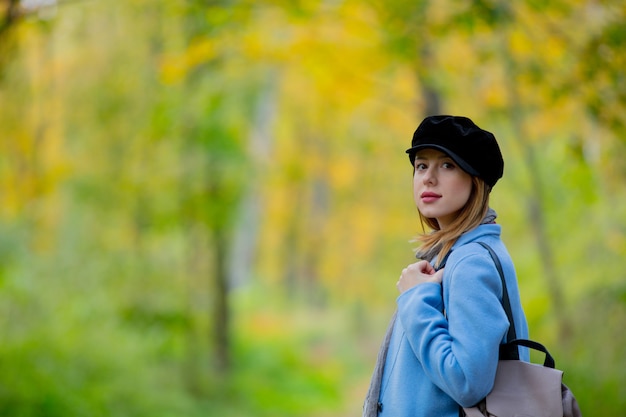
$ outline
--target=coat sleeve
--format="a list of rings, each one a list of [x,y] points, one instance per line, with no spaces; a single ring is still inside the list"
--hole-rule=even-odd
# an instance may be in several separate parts
[[[398,300],[398,315],[412,349],[430,380],[463,407],[472,407],[485,397],[492,389],[498,360],[499,345],[507,331],[509,323],[501,304],[502,284],[496,268],[488,254],[473,251],[462,256],[453,263],[449,261],[444,274],[444,285],[448,285],[446,310],[447,320],[443,312],[444,307],[442,289],[439,284],[427,283],[421,284],[401,294]]]

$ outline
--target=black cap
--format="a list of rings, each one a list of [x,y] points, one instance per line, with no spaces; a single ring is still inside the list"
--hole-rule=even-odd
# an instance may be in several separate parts
[[[416,152],[421,149],[430,148],[439,150],[447,154],[465,171],[471,175],[482,178],[491,188],[503,175],[504,162],[497,142],[493,134],[478,127],[473,121],[466,117],[443,115],[426,117],[418,127],[413,136],[411,146],[406,152],[409,156],[412,166],[414,163]]]

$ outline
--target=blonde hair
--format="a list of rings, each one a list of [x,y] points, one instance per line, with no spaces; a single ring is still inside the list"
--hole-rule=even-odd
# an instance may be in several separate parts
[[[417,238],[417,242],[421,242],[420,252],[426,252],[436,247],[440,248],[435,264],[440,264],[446,255],[459,237],[464,233],[480,225],[489,208],[489,196],[491,187],[478,177],[472,176],[472,190],[469,198],[465,206],[459,211],[458,215],[451,225],[444,230],[441,230],[436,219],[424,217],[420,211],[419,215],[422,228],[425,232]],[[426,234],[425,225],[429,227],[432,231]]]

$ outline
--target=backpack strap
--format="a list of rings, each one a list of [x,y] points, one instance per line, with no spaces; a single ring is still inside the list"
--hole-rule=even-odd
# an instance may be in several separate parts
[[[517,339],[515,327],[509,297],[508,290],[501,263],[497,255],[490,246],[483,242],[476,242],[487,250],[492,258],[500,276],[503,290],[502,299],[502,304],[509,321],[509,327],[506,339],[507,344],[501,345],[500,354],[501,359],[519,359],[519,353],[516,345],[510,345],[507,343]]]

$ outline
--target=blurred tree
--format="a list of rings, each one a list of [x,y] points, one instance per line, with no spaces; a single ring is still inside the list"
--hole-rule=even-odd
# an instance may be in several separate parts
[[[605,173],[604,178],[611,187],[621,187],[626,176],[626,170],[617,155],[626,155],[626,122],[623,116],[626,111],[626,79],[624,72],[626,61],[623,51],[626,44],[626,5],[620,1],[606,1],[589,3],[587,12],[591,33],[580,48],[580,56],[577,63],[576,76],[566,87],[571,90],[578,91],[585,102],[586,107],[596,124],[593,140],[581,138],[584,156],[597,159],[599,142],[603,145],[599,156]],[[609,135],[603,134],[599,127],[603,128]],[[607,135],[615,140],[606,140]]]
[[[568,307],[564,299],[562,287],[555,263],[551,239],[548,232],[548,222],[544,216],[547,211],[546,194],[543,178],[535,152],[532,136],[526,127],[528,115],[543,109],[531,108],[524,104],[520,90],[525,87],[523,80],[531,77],[540,63],[534,62],[534,58],[541,59],[540,55],[529,58],[523,56],[519,57],[514,48],[514,33],[511,29],[513,21],[523,22],[516,14],[521,12],[508,2],[498,2],[487,16],[493,31],[499,33],[500,45],[500,53],[499,58],[503,64],[505,77],[504,81],[505,89],[508,94],[508,114],[513,128],[514,136],[520,145],[523,155],[527,172],[530,179],[530,188],[526,193],[528,215],[527,219],[534,233],[537,250],[541,260],[543,273],[553,304],[552,308],[558,320],[560,337],[565,343],[572,336],[572,328]],[[547,4],[537,7],[546,13]],[[533,8],[533,2],[529,2],[527,6]],[[530,28],[525,28],[525,33],[530,33]],[[555,3],[555,7],[563,6]]]
[[[412,68],[420,90],[416,95],[421,101],[422,109],[415,108],[415,120],[421,120],[424,116],[441,114],[443,108],[442,87],[442,79],[436,70],[435,51],[438,37],[442,35],[447,26],[446,24],[440,25],[432,23],[432,12],[431,7],[437,7],[435,3],[427,0],[413,1],[399,1],[389,2],[374,0],[370,2],[380,17],[382,32],[388,46],[400,62],[405,62]]]
[[[0,354],[0,415],[93,415],[96,409],[107,415],[188,415],[171,404],[210,402],[217,415],[314,415],[318,392],[352,401],[365,368],[360,355],[374,354],[387,317],[379,312],[393,308],[395,269],[413,260],[407,240],[418,226],[410,195],[410,167],[403,152],[420,114],[450,112],[466,114],[496,128],[505,154],[508,185],[495,194],[519,269],[534,335],[556,339],[554,316],[576,300],[577,310],[570,309],[574,337],[558,346],[576,367],[576,385],[588,388],[586,404],[607,391],[603,414],[620,414],[620,338],[609,344],[623,314],[622,262],[626,240],[623,181],[623,82],[621,78],[624,8],[618,1],[569,2],[419,1],[240,1],[136,0],[124,2],[69,1],[43,26],[34,13],[0,34],[3,77],[0,81],[1,176],[0,233],[0,321],[4,336]],[[361,327],[357,344],[341,314],[345,308]],[[593,366],[594,351],[612,359],[609,366]],[[4,2],[0,6],[2,16],[18,2]],[[558,283],[546,296],[546,282]],[[231,283],[249,283],[230,292]],[[267,395],[288,390],[299,395]]]
[[[3,0],[2,3],[2,15],[0,19],[0,40],[11,27],[15,23],[19,16],[19,12],[20,0]]]
[[[230,262],[238,210],[244,200],[246,184],[249,179],[249,159],[246,138],[252,107],[249,102],[254,95],[254,83],[241,82],[242,74],[227,72],[234,51],[220,45],[221,40],[228,38],[231,32],[246,24],[249,6],[218,1],[209,3],[192,1],[187,3],[183,11],[184,49],[182,55],[185,65],[181,74],[184,78],[183,94],[193,106],[183,106],[181,117],[184,122],[182,129],[182,165],[195,168],[185,170],[180,185],[183,216],[187,224],[189,241],[188,250],[193,253],[206,246],[195,241],[199,235],[194,229],[206,227],[208,241],[213,310],[210,315],[214,354],[213,362],[219,372],[228,372],[231,362],[229,289],[231,280]],[[192,266],[191,273],[197,275],[198,269]],[[199,257],[194,255],[189,258],[196,261]]]

